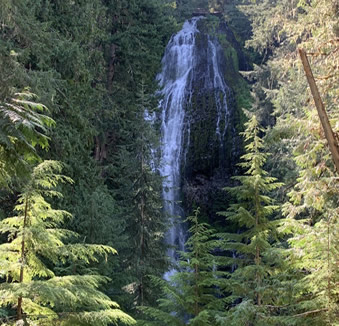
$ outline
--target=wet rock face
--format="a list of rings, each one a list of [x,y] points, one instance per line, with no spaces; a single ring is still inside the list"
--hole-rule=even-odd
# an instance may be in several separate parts
[[[223,167],[227,167],[228,163],[225,159],[231,148],[225,145],[230,135],[231,121],[234,109],[233,93],[231,89],[227,84],[224,77],[226,68],[225,59],[222,49],[217,39],[209,36],[208,34],[201,33],[196,36],[196,43],[195,52],[196,58],[193,72],[192,85],[190,99],[187,104],[186,113],[186,117],[189,133],[185,136],[189,138],[187,142],[188,146],[185,164],[185,175],[188,179],[197,174],[202,174],[208,177],[212,176],[216,168]]]
[[[162,63],[162,70],[158,77],[159,83],[162,88],[161,119],[162,143],[161,152],[163,164],[160,172],[164,177],[164,188],[165,210],[174,216],[183,215],[182,208],[189,214],[193,206],[199,206],[204,214],[209,217],[213,217],[218,210],[215,204],[221,190],[229,181],[239,157],[240,140],[238,134],[241,129],[242,117],[237,98],[245,83],[238,72],[240,51],[234,37],[225,24],[220,22],[218,18],[200,18],[194,17],[183,25],[182,30],[172,37],[167,47]],[[182,243],[181,228],[171,227],[169,243],[174,244]],[[181,201],[182,205],[177,204]]]
[[[240,139],[238,135],[241,123],[241,113],[236,104],[234,92],[232,86],[236,85],[241,77],[238,72],[239,66],[238,51],[241,55],[241,50],[232,33],[227,27],[225,23],[220,23],[211,30],[206,20],[200,20],[198,27],[199,32],[195,37],[194,60],[194,67],[192,71],[192,80],[186,101],[184,131],[184,157],[182,161],[182,189],[186,211],[190,210],[194,206],[200,206],[204,212],[212,219],[218,206],[214,199],[221,197],[220,189],[228,184],[231,176],[234,175],[235,165],[239,158]]]

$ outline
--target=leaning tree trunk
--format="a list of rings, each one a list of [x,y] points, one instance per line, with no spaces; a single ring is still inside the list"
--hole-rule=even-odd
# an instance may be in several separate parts
[[[324,130],[325,136],[328,142],[330,151],[332,155],[333,160],[336,167],[337,173],[339,173],[339,148],[328,118],[325,108],[320,95],[312,72],[306,53],[303,49],[299,49],[299,53],[305,72],[312,94],[318,113],[320,120]]]

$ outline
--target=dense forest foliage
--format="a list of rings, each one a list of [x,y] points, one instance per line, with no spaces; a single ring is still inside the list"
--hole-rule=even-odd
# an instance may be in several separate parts
[[[282,325],[339,325],[339,179],[298,52],[300,48],[306,51],[337,143],[339,140],[339,4],[337,0],[193,0],[1,0],[0,5],[0,325],[218,325],[223,326]],[[187,220],[190,236],[179,260],[180,269],[169,283],[162,278],[171,263],[167,256],[165,237],[170,217],[163,211],[162,178],[154,167],[162,164],[154,153],[160,142],[160,123],[146,117],[158,113],[159,93],[156,78],[168,39],[198,10],[214,13],[214,18],[225,21],[242,47],[248,69],[239,73],[247,80],[252,98],[251,108],[244,108],[247,119],[240,134],[243,140],[242,156],[237,166],[238,173],[223,191],[223,206],[212,222],[193,205]]]

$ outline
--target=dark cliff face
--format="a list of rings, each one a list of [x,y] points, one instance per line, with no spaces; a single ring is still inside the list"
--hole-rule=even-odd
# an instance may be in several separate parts
[[[221,208],[224,195],[221,188],[229,184],[231,176],[235,174],[236,166],[240,155],[241,141],[239,134],[242,128],[244,118],[241,110],[242,102],[237,100],[237,96],[250,97],[247,85],[239,73],[239,67],[246,70],[246,60],[232,32],[225,23],[213,18],[212,21],[205,19],[200,20],[198,26],[199,32],[196,36],[194,54],[194,65],[192,83],[188,92],[185,111],[184,152],[184,157],[182,161],[182,186],[184,206],[188,212],[194,207],[201,207],[203,214],[210,219],[215,219],[215,213]]]

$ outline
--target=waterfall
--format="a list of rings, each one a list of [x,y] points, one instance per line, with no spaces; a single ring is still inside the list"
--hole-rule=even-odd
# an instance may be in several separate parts
[[[225,81],[224,78],[220,72],[217,55],[219,50],[217,49],[219,45],[217,41],[208,37],[208,56],[207,58],[209,62],[208,67],[212,66],[213,75],[209,77],[212,82],[209,83],[213,88],[215,96],[215,100],[217,111],[217,116],[216,133],[220,142],[220,145],[223,146],[223,142],[228,125],[228,118],[229,112],[227,104],[227,95],[230,90]],[[221,127],[221,123],[224,119],[224,125],[225,126]]]
[[[174,249],[170,249],[168,253],[173,263],[179,258],[176,250],[183,251],[186,238],[185,229],[183,223],[174,223],[184,217],[180,204],[180,189],[182,181],[182,169],[184,160],[190,145],[192,113],[185,112],[186,108],[190,106],[194,112],[191,101],[194,92],[196,79],[203,80],[202,88],[213,94],[215,105],[215,138],[219,143],[218,147],[222,146],[227,126],[228,112],[226,100],[228,89],[219,66],[220,46],[216,38],[213,39],[209,37],[203,55],[196,44],[196,36],[200,33],[197,27],[198,21],[203,17],[195,17],[184,23],[183,28],[177,34],[173,35],[168,44],[162,62],[162,70],[157,78],[161,87],[162,99],[160,103],[161,113],[161,150],[162,166],[159,173],[164,177],[163,186],[164,209],[172,218],[172,224],[167,236],[167,243]],[[165,274],[166,279],[176,271],[172,270]]]
[[[167,47],[162,62],[162,71],[158,77],[159,83],[162,88],[163,99],[161,103],[162,113],[162,163],[161,174],[164,178],[163,187],[163,196],[165,204],[165,210],[173,217],[182,215],[180,207],[178,203],[180,186],[180,165],[183,147],[182,144],[185,112],[184,111],[185,101],[192,82],[192,72],[194,64],[194,53],[195,35],[198,31],[196,25],[199,18],[195,18],[190,21],[186,21],[181,31],[172,37]],[[167,239],[168,244],[173,247],[169,252],[170,257],[174,262],[177,258],[175,247],[184,251],[185,236],[183,226],[180,224],[173,222],[168,234]]]

